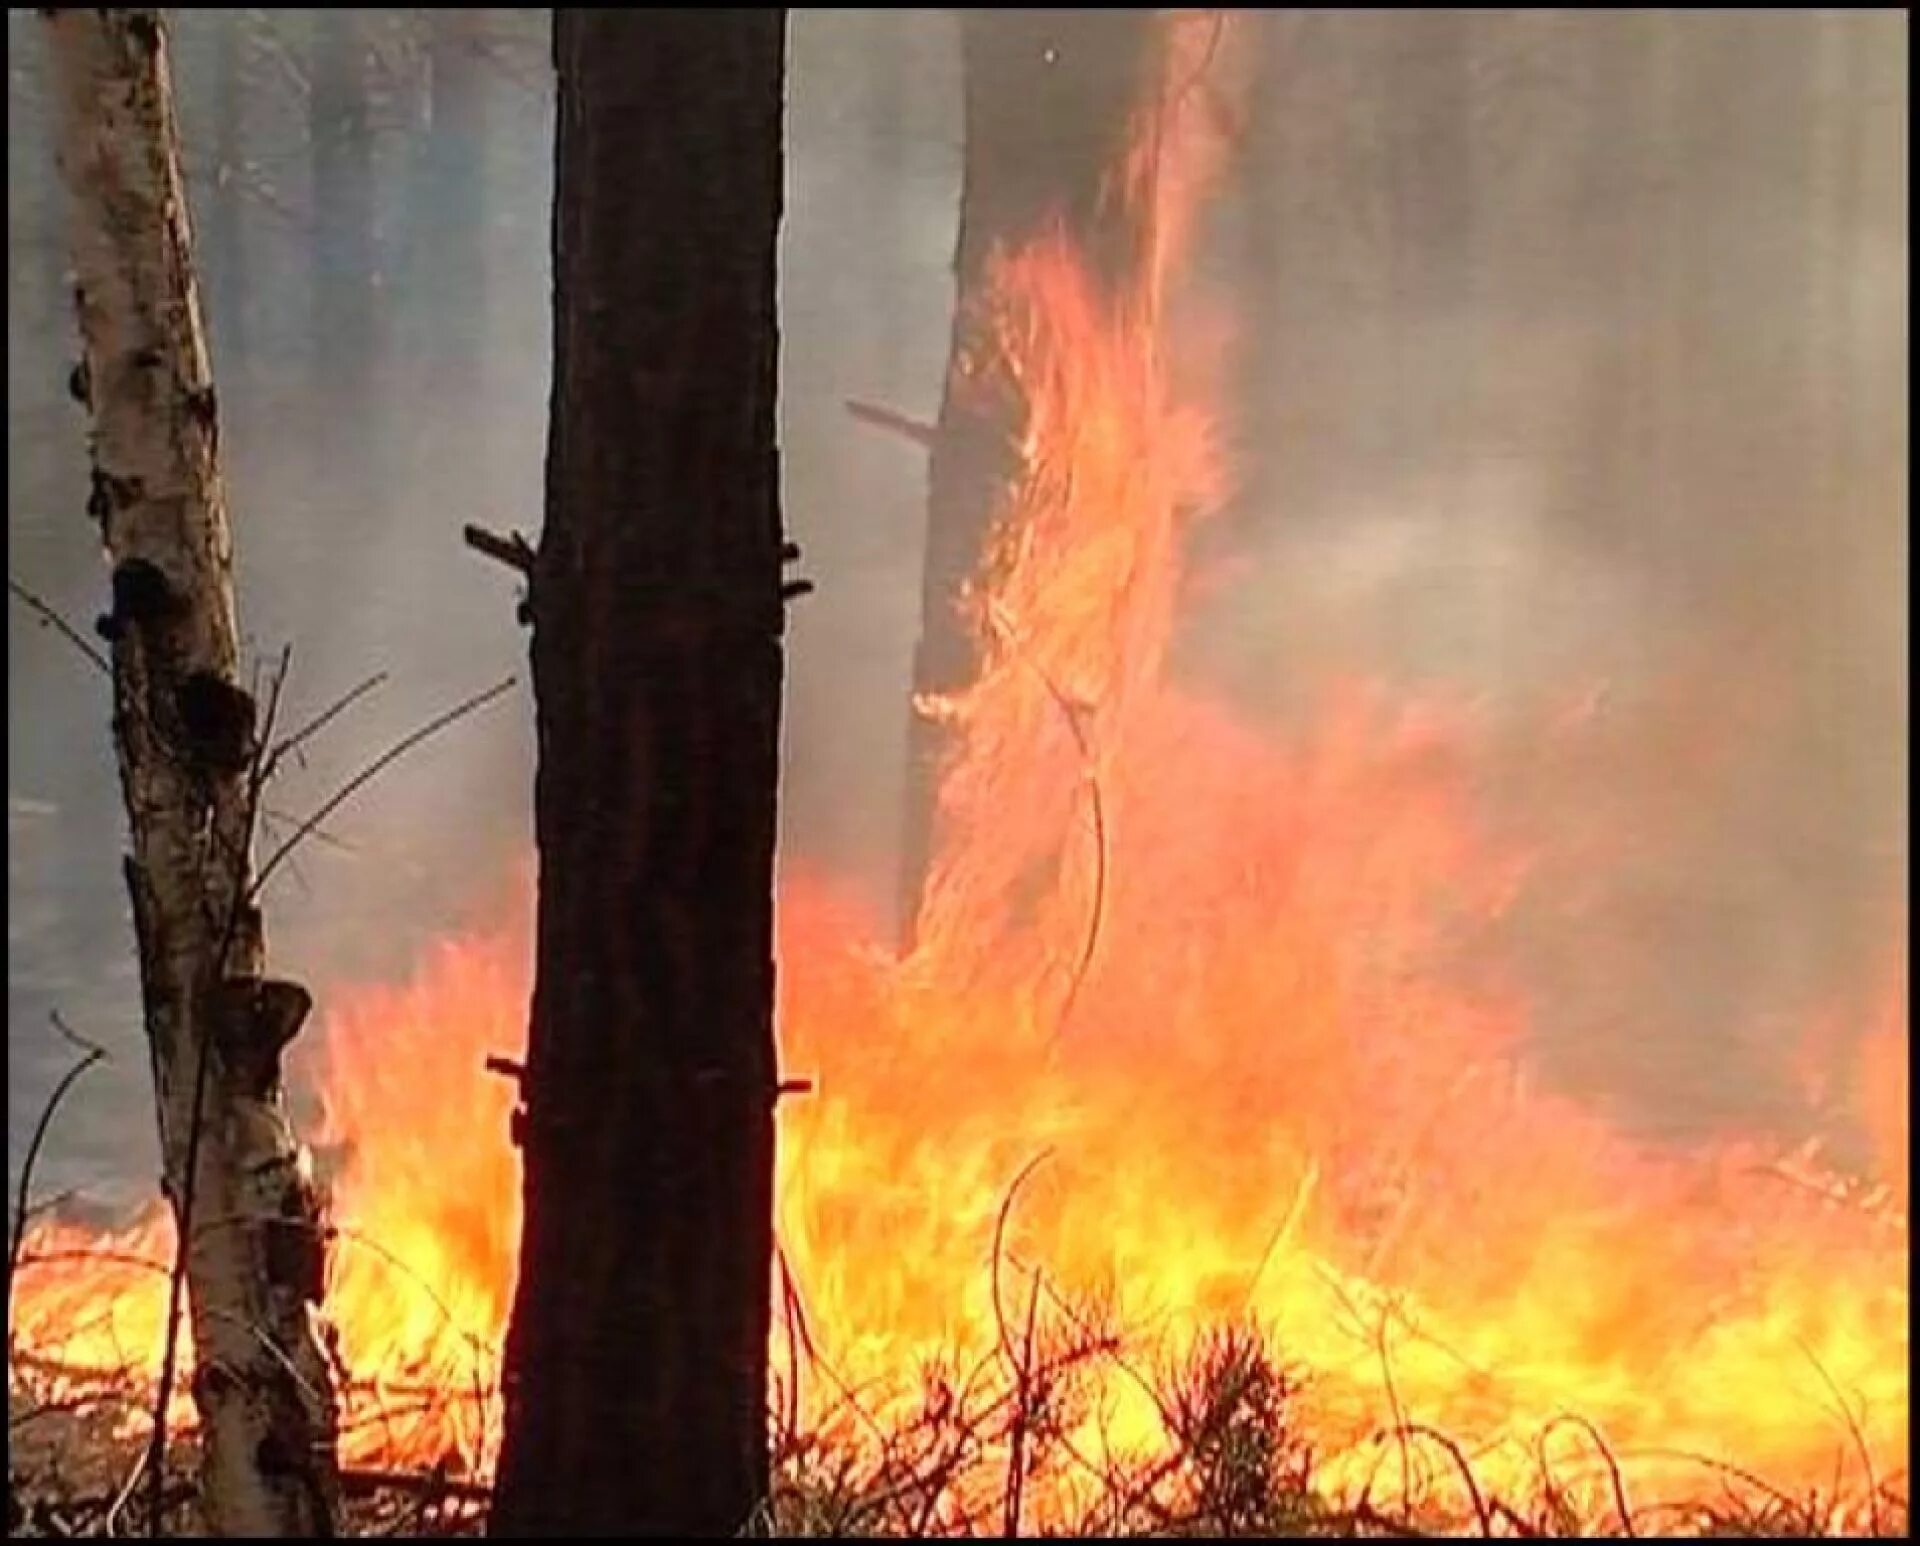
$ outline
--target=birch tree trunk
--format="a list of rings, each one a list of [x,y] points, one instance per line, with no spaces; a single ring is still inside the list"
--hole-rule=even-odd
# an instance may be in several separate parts
[[[279,1056],[310,1008],[299,985],[265,979],[262,919],[250,896],[256,706],[239,684],[231,538],[217,456],[217,414],[193,268],[163,25],[158,11],[58,9],[48,15],[60,107],[59,156],[72,197],[75,291],[91,420],[92,499],[112,569],[112,612],[99,624],[112,643],[115,739],[133,850],[126,861],[157,1105],[165,1191],[183,1239],[196,1373],[191,1384],[206,1444],[200,1492],[208,1526],[220,1535],[283,1537],[332,1533],[334,1401],[318,1312],[324,1267],[319,1196],[286,1114]]]
[[[506,1357],[505,1429],[490,1530],[503,1538],[738,1535],[766,1498],[775,1080],[773,894],[784,626],[777,420],[776,248],[782,192],[783,10],[560,10],[553,17],[558,86],[553,264],[555,353],[545,524],[530,584],[539,753],[534,809],[540,860],[536,973],[524,1091],[525,1231]]]

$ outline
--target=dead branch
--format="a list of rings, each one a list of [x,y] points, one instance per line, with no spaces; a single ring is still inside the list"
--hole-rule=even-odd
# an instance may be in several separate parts
[[[1424,1438],[1437,1445],[1447,1453],[1454,1462],[1465,1483],[1483,1538],[1492,1538],[1492,1515],[1487,1502],[1483,1496],[1470,1463],[1457,1442],[1447,1435],[1427,1425],[1414,1423],[1402,1423],[1399,1429],[1405,1438]]]
[[[112,673],[111,663],[48,603],[13,577],[8,576],[9,591],[39,616],[43,625],[52,627],[77,649],[97,668],[110,677]]]
[[[855,420],[893,433],[924,450],[931,450],[936,440],[936,426],[884,407],[852,399],[845,399],[843,403],[844,408]]]
[[[65,1024],[58,1012],[50,1013],[50,1021],[63,1037],[82,1051],[80,1060],[69,1068],[52,1091],[38,1118],[24,1158],[17,1186],[15,1212],[10,1241],[7,1275],[8,1304],[11,1310],[13,1280],[21,1263],[27,1222],[30,1212],[29,1202],[32,1177],[39,1154],[55,1113],[68,1092],[89,1069],[109,1057],[105,1049],[81,1037]]]
[[[309,834],[337,809],[388,766],[436,734],[499,697],[514,686],[517,678],[510,676],[493,686],[468,698],[405,736],[344,784],[315,811],[303,820],[291,835],[275,849],[255,879],[249,893],[249,899],[257,898],[273,873]]]
[[[350,1497],[368,1497],[383,1491],[401,1491],[457,1501],[484,1503],[490,1496],[490,1488],[484,1484],[455,1478],[438,1468],[420,1472],[371,1468],[342,1468],[340,1475],[343,1492]]]
[[[1004,1238],[1012,1207],[1022,1186],[1038,1166],[1051,1156],[1051,1148],[1041,1151],[1028,1161],[1015,1176],[1002,1200],[995,1225],[990,1265],[990,1288],[1000,1349],[1010,1366],[1016,1363],[1000,1290],[1000,1265],[1004,1251]]]
[[[1026,652],[1003,608],[990,603],[989,620],[1012,655],[1034,673],[1065,719],[1081,758],[1087,788],[1094,840],[1094,883],[1085,938],[1063,1001],[1055,1035],[1064,1033],[1094,958],[1103,924],[1108,876],[1108,841],[1103,795],[1094,752],[1082,719],[1083,709],[1060,688],[1050,674]]]
[[[534,550],[522,534],[516,531],[504,538],[477,525],[469,524],[463,527],[463,540],[467,546],[529,578],[533,572],[536,555]]]
[[[1541,1435],[1542,1450],[1555,1429],[1563,1424],[1578,1427],[1585,1433],[1599,1455],[1609,1475],[1613,1499],[1623,1532],[1629,1539],[1637,1536],[1633,1515],[1628,1503],[1623,1476],[1617,1459],[1611,1447],[1591,1421],[1577,1414],[1567,1413],[1556,1417],[1547,1424]]]
[[[359,699],[384,684],[388,679],[388,674],[382,670],[363,680],[302,727],[279,742],[270,753],[263,781],[270,780],[281,761],[324,730],[328,725]]]
[[[1802,1353],[1817,1373],[1839,1409],[1838,1413],[1862,1461],[1869,1502],[1870,1528],[1876,1535],[1879,1531],[1879,1491],[1871,1449],[1854,1410],[1825,1366],[1806,1342],[1797,1336],[1793,1338]]]

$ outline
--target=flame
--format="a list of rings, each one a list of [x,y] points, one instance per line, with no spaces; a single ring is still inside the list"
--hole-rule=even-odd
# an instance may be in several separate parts
[[[775,1366],[813,1421],[846,1424],[919,1399],[922,1371],[990,1361],[1025,1318],[1091,1304],[1169,1361],[1218,1323],[1257,1322],[1311,1375],[1303,1400],[1329,1484],[1362,1489],[1382,1464],[1381,1433],[1417,1428],[1455,1434],[1487,1486],[1524,1494],[1537,1486],[1549,1443],[1597,1520],[1609,1509],[1600,1461],[1566,1436],[1569,1413],[1603,1434],[1638,1502],[1718,1485],[1708,1463],[1736,1464],[1786,1491],[1884,1482],[1908,1440],[1905,975],[1868,1042],[1860,1081],[1882,1192],[1838,1195],[1816,1155],[1788,1164],[1757,1141],[1678,1151],[1631,1141],[1595,1112],[1526,1079],[1529,1009],[1519,995],[1462,983],[1449,964],[1526,883],[1529,856],[1504,847],[1473,802],[1477,725],[1471,711],[1332,684],[1310,734],[1281,738],[1168,672],[1187,530],[1225,490],[1210,415],[1176,385],[1168,352],[1168,292],[1219,146],[1195,93],[1167,88],[1152,105],[1116,191],[1151,236],[1132,287],[1103,294],[1059,232],[998,257],[984,303],[1025,414],[1020,463],[967,607],[984,659],[972,686],[927,707],[958,731],[940,792],[939,843],[913,955],[896,960],[859,904],[824,875],[790,865],[779,890],[784,1062],[816,1088],[781,1108]],[[493,1380],[513,1283],[520,1203],[506,1084],[481,1071],[486,1055],[520,1045],[529,982],[530,918],[524,895],[500,926],[439,945],[407,986],[332,993],[318,1070],[326,1142],[342,1147],[330,1305],[351,1383],[345,1446],[349,1457],[490,1464]],[[13,1327],[38,1366],[153,1369],[163,1313],[167,1228],[157,1220],[108,1239],[53,1222],[34,1229]],[[1165,1418],[1128,1377],[1104,1388],[1099,1443],[1152,1445]],[[1170,24],[1167,81],[1188,81],[1217,41],[1203,12]]]

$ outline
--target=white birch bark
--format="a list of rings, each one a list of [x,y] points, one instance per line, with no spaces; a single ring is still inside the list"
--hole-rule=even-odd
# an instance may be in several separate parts
[[[267,981],[260,913],[250,902],[255,705],[239,684],[231,537],[218,461],[217,414],[193,268],[163,23],[158,10],[46,10],[58,91],[60,164],[71,195],[75,299],[84,354],[75,387],[91,411],[92,499],[113,573],[113,611],[100,625],[112,642],[115,738],[132,844],[125,868],[133,905],[167,1197],[185,1230],[196,1402],[205,1445],[200,1494],[207,1525],[217,1534],[268,1537],[331,1534],[335,1486],[333,1385],[318,1311],[325,1257],[319,1196],[286,1114],[279,1057],[310,1003],[297,984]]]

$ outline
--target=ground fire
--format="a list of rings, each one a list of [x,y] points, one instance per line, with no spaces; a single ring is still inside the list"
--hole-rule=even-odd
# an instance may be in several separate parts
[[[1134,288],[1109,298],[1055,237],[1001,255],[989,301],[1025,416],[1022,463],[966,607],[986,664],[969,690],[926,708],[957,727],[917,945],[903,960],[883,944],[888,923],[826,874],[789,864],[779,890],[782,1063],[813,1084],[781,1104],[774,1366],[783,1441],[812,1433],[856,1449],[937,1402],[991,1401],[1076,1345],[1073,1383],[1058,1377],[1060,1446],[1033,1480],[1028,1523],[1064,1517],[1119,1457],[1149,1456],[1170,1441],[1165,1378],[1227,1329],[1255,1327],[1290,1374],[1291,1416],[1328,1494],[1389,1504],[1420,1495],[1457,1524],[1554,1487],[1587,1528],[1614,1528],[1749,1477],[1790,1496],[1831,1493],[1859,1529],[1906,1505],[1909,1382],[1905,949],[1879,992],[1848,1101],[1874,1144],[1870,1174],[1754,1141],[1653,1146],[1525,1075],[1529,1002],[1453,971],[1454,943],[1513,905],[1540,859],[1485,818],[1473,798],[1481,732],[1471,705],[1398,700],[1365,686],[1328,682],[1310,731],[1277,733],[1169,668],[1190,535],[1229,487],[1207,372],[1176,349],[1176,279],[1219,146],[1203,105],[1164,97],[1117,184],[1154,242]],[[498,1439],[494,1381],[514,1277],[520,1180],[508,1130],[514,1091],[483,1065],[523,1044],[531,956],[529,884],[492,928],[445,940],[400,985],[328,985],[309,1075],[336,1163],[330,1293],[348,1399],[342,1450],[358,1463],[488,1470]],[[45,1393],[158,1366],[171,1240],[159,1220],[111,1235],[48,1222],[30,1231],[12,1320],[20,1374]],[[958,1528],[974,1500],[960,1487],[922,1524]],[[1169,73],[1205,41],[1175,28]]]

